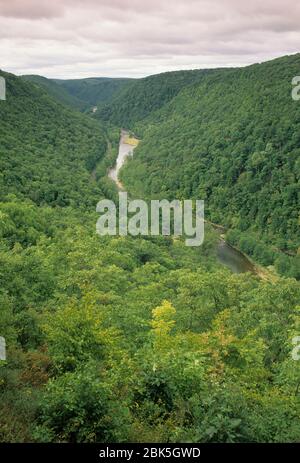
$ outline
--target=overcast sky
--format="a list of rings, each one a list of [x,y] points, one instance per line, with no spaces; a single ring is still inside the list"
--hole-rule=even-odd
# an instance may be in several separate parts
[[[47,77],[72,78],[94,76],[123,76],[138,77],[171,70],[245,65],[300,51],[300,1],[290,0],[84,0],[0,0],[0,69],[18,74],[39,74]]]

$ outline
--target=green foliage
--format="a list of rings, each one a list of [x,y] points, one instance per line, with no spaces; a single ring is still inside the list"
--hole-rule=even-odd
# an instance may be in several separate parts
[[[74,369],[79,362],[86,363],[91,358],[97,358],[99,361],[105,357],[105,352],[112,348],[111,343],[114,332],[112,329],[104,329],[102,326],[102,317],[101,312],[91,297],[86,296],[79,302],[75,300],[73,304],[65,307],[57,311],[55,317],[51,317],[50,323],[46,324],[45,329],[47,336],[49,351],[55,367],[60,371],[66,371]]]
[[[300,280],[300,254],[295,255],[286,252],[282,252],[276,247],[266,243],[265,241],[257,239],[257,233],[247,231],[245,232],[241,232],[235,228],[226,232],[226,240],[231,244],[239,248],[243,252],[252,257],[258,262],[259,262],[265,266],[274,265],[277,272],[282,275]]]
[[[0,153],[0,197],[2,201],[11,192],[20,198],[28,198],[39,204],[48,204],[56,206],[95,207],[98,197],[102,197],[101,188],[91,180],[91,171],[103,157],[106,151],[106,142],[103,130],[96,122],[64,107],[47,96],[45,92],[23,80],[1,72],[5,76],[7,87],[7,100],[0,103],[0,136],[1,140]]]
[[[74,95],[69,94],[69,92],[61,85],[60,85],[52,79],[48,79],[44,77],[37,75],[26,75],[22,76],[23,80],[31,82],[44,89],[49,95],[57,100],[63,104],[70,107],[74,109],[83,110],[86,108],[86,103],[78,98]]]
[[[299,139],[300,105],[291,98],[291,79],[299,73],[300,59],[298,54],[265,63],[234,70],[219,70],[202,76],[201,80],[184,88],[158,111],[151,112],[145,120],[133,120],[136,124],[130,127],[143,135],[142,141],[136,149],[134,157],[127,163],[122,172],[122,181],[133,194],[169,198],[199,198],[205,200],[207,220],[249,233],[257,240],[277,248],[277,254],[256,243],[242,243],[245,249],[251,247],[252,255],[266,265],[272,264],[277,260],[279,249],[295,255],[299,246]],[[287,275],[297,276],[295,270],[288,270]],[[283,270],[284,264],[280,261],[276,266]]]
[[[219,265],[216,259],[216,234],[207,225],[204,245],[197,249],[185,247],[183,240],[163,237],[99,237],[95,232],[95,205],[102,196],[114,197],[117,189],[103,176],[115,160],[118,129],[105,132],[98,123],[57,103],[34,85],[6,74],[9,100],[0,102],[1,128],[0,165],[0,335],[6,338],[8,360],[0,362],[0,441],[8,442],[299,442],[300,386],[299,364],[292,358],[293,338],[299,335],[299,283],[293,278],[277,278],[274,283],[249,274],[233,274]],[[167,82],[162,86],[161,103],[151,99],[149,108],[155,109],[179,93],[162,111],[171,116],[169,120],[146,130],[144,139],[130,164],[136,169],[131,176],[126,168],[123,174],[134,190],[179,196],[207,194],[211,218],[234,226],[227,239],[267,265],[274,260],[277,269],[292,276],[297,275],[278,248],[294,246],[294,208],[296,171],[291,170],[297,152],[293,137],[279,149],[276,119],[267,104],[265,119],[257,116],[264,111],[258,100],[269,90],[263,84],[267,75],[271,83],[285,75],[280,60],[240,71],[203,73],[202,81],[178,93],[187,76],[195,77],[198,73],[176,74],[150,79],[150,95],[167,78],[174,79],[170,89]],[[273,229],[273,211],[266,222],[260,220],[272,201],[279,184],[289,213],[286,235]],[[233,129],[241,122],[240,147],[230,154],[233,146],[226,137],[221,150],[219,133],[220,127]],[[132,112],[132,121],[146,116],[146,95],[141,88],[140,110]],[[243,103],[248,110],[255,111],[257,132],[251,121],[246,125]],[[260,188],[265,163],[273,178]],[[147,151],[152,135],[157,133],[157,153]],[[257,99],[245,92],[250,81],[256,83]],[[240,188],[237,203],[230,202],[230,189]],[[238,165],[245,170],[237,183],[233,180]],[[179,164],[178,152],[183,146],[186,165]],[[248,189],[256,207],[255,212],[249,209]],[[200,144],[207,156],[200,162]],[[182,117],[177,113],[178,102],[182,103]],[[282,60],[288,65],[299,57]],[[224,206],[231,208],[225,220]],[[273,247],[265,246],[263,234]],[[202,124],[207,124],[207,139]],[[189,114],[196,118],[195,127]],[[208,102],[216,112],[211,114]],[[276,149],[270,147],[270,136]]]
[[[78,99],[84,103],[85,107],[96,106],[100,106],[108,102],[125,87],[132,81],[132,79],[126,78],[88,78],[84,79],[77,79],[63,80],[57,79],[51,80],[69,95],[76,100]]]
[[[123,127],[132,128],[135,123],[144,119],[150,114],[162,107],[172,99],[182,88],[199,80],[205,75],[215,71],[206,70],[195,70],[191,71],[183,71],[169,72],[140,79],[137,79],[130,82],[114,95],[113,98],[96,113],[96,118]]]
[[[118,402],[110,387],[101,374],[101,370],[97,363],[89,363],[72,373],[66,373],[55,380],[51,380],[48,384],[42,402],[42,412],[38,419],[41,424],[36,427],[34,434],[35,439],[41,442],[51,442],[59,440],[59,442],[123,442],[126,437],[129,420],[129,411],[125,404]]]
[[[108,102],[124,87],[131,82],[131,79],[125,78],[97,78],[75,79],[48,79],[44,77],[36,75],[25,75],[21,78],[34,83],[38,86],[44,89],[49,95],[65,105],[81,111],[90,110],[92,106],[100,106]]]

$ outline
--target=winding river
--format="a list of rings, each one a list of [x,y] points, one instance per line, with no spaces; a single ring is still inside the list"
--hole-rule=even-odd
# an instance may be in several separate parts
[[[133,151],[135,147],[135,146],[126,143],[126,139],[128,138],[129,134],[128,132],[122,129],[121,134],[119,146],[119,150],[118,155],[115,166],[109,170],[108,175],[117,185],[118,188],[122,190],[123,186],[121,182],[119,181],[118,176],[120,170],[124,163],[128,157],[133,155]]]
[[[237,249],[228,244],[224,239],[220,239],[217,248],[217,257],[220,263],[224,265],[229,268],[232,272],[237,273],[243,273],[248,272],[255,273],[255,267],[246,256]]]
[[[229,268],[232,272],[237,273],[251,272],[255,274],[255,267],[245,255],[238,250],[227,243],[224,239],[220,238],[217,248],[217,257],[220,263]],[[108,175],[116,184],[121,191],[124,187],[118,178],[119,171],[128,157],[133,155],[133,152],[135,147],[125,142],[129,135],[127,131],[122,129],[117,160],[115,166],[109,170]],[[215,228],[222,231],[222,227],[215,226]]]

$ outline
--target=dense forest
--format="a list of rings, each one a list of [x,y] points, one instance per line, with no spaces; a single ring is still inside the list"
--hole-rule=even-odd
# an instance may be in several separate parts
[[[100,106],[110,101],[114,95],[119,93],[124,88],[133,81],[133,79],[125,78],[88,78],[84,79],[74,79],[64,80],[57,79],[53,80],[73,97],[78,98],[89,105],[96,105]]]
[[[145,117],[133,121],[129,114],[127,124],[143,138],[133,158],[125,167],[122,178],[128,188],[137,195],[158,196],[165,198],[200,198],[205,200],[207,218],[230,229],[228,240],[265,265],[275,264],[277,269],[281,273],[300,278],[300,267],[299,256],[295,257],[299,246],[300,104],[291,97],[292,77],[300,73],[300,54],[235,70],[219,70],[203,75],[200,81],[186,86],[167,104]],[[149,90],[145,86],[143,94],[146,99]],[[126,99],[122,103],[126,108]]]
[[[101,194],[101,189],[98,184],[90,181],[91,172],[103,157],[106,151],[106,140],[104,131],[97,123],[79,113],[72,111],[53,100],[39,88],[11,75],[0,73],[6,77],[7,90],[9,97],[5,103],[1,102],[0,113],[0,135],[1,139],[0,152],[0,198],[8,194],[13,194],[20,198],[28,198],[38,204],[81,207],[94,204],[95,198]]]
[[[48,79],[44,77],[36,75],[23,75],[22,79],[33,82],[47,91],[50,95],[64,104],[72,107],[81,111],[85,111],[94,106],[100,107],[109,102],[110,102],[114,95],[117,94],[125,87],[133,81],[133,79],[125,78],[97,78],[75,79]]]
[[[67,108],[34,83],[0,72],[7,82],[7,101],[0,101],[0,333],[6,340],[8,358],[0,363],[0,442],[300,442],[300,363],[292,358],[293,340],[300,330],[299,281],[287,276],[264,280],[253,274],[233,274],[217,262],[215,249],[218,237],[208,224],[204,244],[198,248],[185,247],[183,240],[170,237],[100,237],[95,232],[97,202],[103,197],[116,198],[116,186],[104,175],[115,160],[120,128],[114,118],[103,121]],[[241,70],[201,72],[199,82],[191,82],[189,74],[171,90],[162,74],[157,85],[146,90],[139,83],[140,106],[121,123],[141,135],[142,141],[122,174],[131,194],[204,198],[207,202],[209,219],[231,226],[231,233],[251,233],[265,236],[266,242],[291,252],[296,250],[295,220],[299,203],[295,202],[298,154],[297,141],[298,107],[291,101],[287,104],[280,91],[288,91],[290,72],[296,70],[300,57],[286,58],[286,72],[280,61]],[[149,97],[155,89],[161,91],[156,102]],[[287,121],[279,133],[279,117]],[[281,218],[277,228],[273,224],[274,217]],[[112,112],[116,102],[112,96]]]
[[[87,107],[87,103],[76,96],[71,94],[61,85],[60,85],[53,80],[37,75],[25,75],[21,76],[23,80],[31,82],[35,84],[43,89],[52,97],[63,104],[72,108],[80,111],[84,111]]]
[[[111,99],[106,105],[102,106],[95,117],[108,123],[128,128],[132,128],[136,122],[141,121],[173,99],[184,87],[201,80],[204,76],[209,75],[215,72],[214,70],[193,70],[189,71],[181,71],[169,72],[134,80],[113,95]]]

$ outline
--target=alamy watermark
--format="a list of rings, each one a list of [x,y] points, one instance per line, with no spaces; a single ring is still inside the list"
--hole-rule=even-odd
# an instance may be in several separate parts
[[[0,360],[4,360],[5,362],[6,358],[6,345],[5,338],[1,336],[0,337]]]
[[[6,100],[6,85],[5,78],[1,76],[0,77],[0,100]]]
[[[293,85],[292,94],[292,99],[295,101],[299,101],[300,99],[300,76],[295,76],[292,80],[292,87]]]
[[[295,347],[292,350],[292,359],[296,361],[300,360],[300,336],[296,336],[292,338],[292,343]]]
[[[204,200],[177,200],[169,201],[165,199],[161,200],[150,200],[150,210],[147,202],[143,200],[136,200],[128,201],[128,196],[126,192],[119,192],[119,202],[118,209],[113,201],[106,199],[100,201],[97,205],[96,211],[101,214],[96,225],[96,232],[101,235],[116,235],[125,236],[129,235],[134,236],[140,235],[145,236],[149,235],[154,236],[162,235],[165,236],[185,236],[185,244],[188,246],[200,246],[204,240]]]

